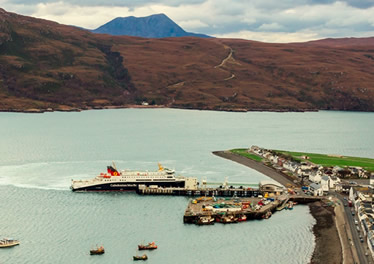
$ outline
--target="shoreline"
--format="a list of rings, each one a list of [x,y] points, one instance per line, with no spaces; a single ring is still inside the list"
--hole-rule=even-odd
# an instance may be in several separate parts
[[[339,236],[339,232],[336,225],[336,216],[333,207],[324,206],[322,202],[315,202],[308,205],[312,216],[313,216],[316,222],[313,226],[312,231],[315,237],[315,247],[310,262],[311,264],[320,263],[332,264],[335,263],[343,263],[342,243]],[[261,163],[226,151],[214,151],[213,154],[220,157],[236,162],[260,172],[285,186],[285,184],[294,183],[285,177],[286,176],[273,169],[272,169]]]
[[[337,109],[270,109],[272,108],[267,109],[253,108],[254,109],[240,108],[204,108],[184,107],[164,105],[142,105],[130,104],[132,105],[110,106],[92,106],[78,107],[62,106],[54,108],[11,108],[1,109],[0,107],[0,112],[21,113],[36,113],[59,112],[79,112],[91,110],[123,109],[163,109],[195,110],[200,111],[230,112],[237,113],[258,112],[281,113],[299,113],[327,111],[333,112],[340,111],[344,112],[373,113],[374,111],[351,110]]]
[[[54,108],[42,108],[8,109],[0,109],[0,112],[25,113],[34,113],[57,112],[78,112],[90,110],[96,110],[119,109],[129,109],[133,108],[140,109],[155,109],[164,108],[169,109],[192,110],[206,111],[227,112],[236,112],[240,113],[253,112],[272,112],[277,113],[300,112],[318,112],[324,109],[257,109],[235,108],[224,108],[220,109],[210,108],[194,108],[173,106],[161,105],[143,105],[129,104],[131,105],[111,106],[106,106],[76,107],[62,106]]]
[[[324,206],[322,202],[314,202],[309,205],[310,212],[316,221],[313,227],[313,233],[315,237],[315,246],[310,262],[311,264],[318,263],[334,264],[335,263],[343,263],[343,252],[338,230],[336,224],[336,215],[334,211],[334,207]]]

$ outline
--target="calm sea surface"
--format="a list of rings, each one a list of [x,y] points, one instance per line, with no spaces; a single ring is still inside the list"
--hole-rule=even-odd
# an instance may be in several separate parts
[[[0,263],[132,263],[132,256],[136,254],[137,243],[156,241],[160,248],[148,254],[148,263],[308,263],[314,248],[314,237],[310,230],[315,222],[307,206],[298,206],[292,211],[283,211],[275,214],[268,220],[254,221],[233,225],[196,226],[183,224],[183,214],[188,202],[188,197],[140,196],[129,193],[122,194],[108,193],[72,193],[69,189],[71,179],[89,179],[103,171],[114,160],[118,168],[157,170],[157,161],[185,176],[193,176],[213,182],[222,182],[226,176],[230,182],[244,182],[257,183],[266,177],[257,172],[236,163],[214,156],[211,151],[256,145],[267,148],[358,156],[374,158],[374,113],[333,112],[303,113],[237,113],[159,109],[124,109],[120,110],[88,111],[77,113],[54,113],[36,114],[0,113],[0,237],[13,237],[21,240],[21,245],[13,248],[0,250]],[[101,256],[89,256],[89,248],[103,244],[107,252]]]

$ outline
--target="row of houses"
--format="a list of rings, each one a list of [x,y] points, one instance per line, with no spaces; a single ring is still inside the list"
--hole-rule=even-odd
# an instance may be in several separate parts
[[[310,185],[310,190],[314,195],[319,196],[323,195],[323,193],[331,190],[340,191],[342,190],[341,178],[354,177],[365,178],[369,178],[369,172],[359,167],[350,167],[342,168],[338,166],[332,167],[326,167],[314,164],[308,161],[301,162],[295,161],[288,157],[280,156],[269,150],[256,146],[252,146],[248,151],[262,157],[271,163],[273,167],[287,170],[299,178],[302,183]],[[303,159],[308,160],[308,157],[303,157]]]
[[[374,259],[374,221],[373,198],[373,190],[369,188],[370,189],[360,189],[353,191],[352,187],[351,189],[349,199],[353,202],[356,213],[358,220],[357,225],[361,225],[361,227],[363,234],[360,234],[362,242],[366,242],[372,256]]]

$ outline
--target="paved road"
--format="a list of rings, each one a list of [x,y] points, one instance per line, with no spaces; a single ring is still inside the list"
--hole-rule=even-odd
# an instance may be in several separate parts
[[[358,219],[355,212],[355,216],[352,215],[352,209],[354,212],[354,207],[347,207],[349,206],[345,207],[344,208],[348,221],[347,225],[348,224],[352,233],[352,241],[356,249],[359,260],[359,263],[362,264],[373,263],[371,256],[365,256],[365,252],[370,252],[367,248],[367,243],[366,236],[363,236],[363,231],[361,229],[361,224],[357,225],[355,225],[355,220],[359,221],[358,220]],[[337,194],[337,196],[341,202],[347,204],[347,200],[344,200],[344,196]],[[359,237],[360,235],[363,237],[364,241],[365,242],[361,242]],[[358,233],[357,228],[357,226],[360,230]]]

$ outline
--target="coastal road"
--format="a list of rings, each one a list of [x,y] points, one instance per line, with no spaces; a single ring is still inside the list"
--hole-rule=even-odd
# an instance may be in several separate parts
[[[288,179],[283,175],[279,172],[267,166],[260,162],[256,161],[250,159],[230,152],[220,151],[214,151],[213,154],[223,158],[229,159],[230,160],[241,164],[251,168],[271,178],[281,184],[285,186],[290,185],[295,185],[292,181]]]
[[[363,236],[363,231],[361,229],[361,224],[357,225],[355,224],[355,220],[359,221],[358,220],[355,213],[355,216],[352,215],[352,209],[354,212],[354,207],[350,207],[346,206],[348,207],[344,207],[344,210],[347,218],[348,224],[350,228],[352,237],[352,241],[356,249],[357,255],[359,259],[359,263],[365,264],[369,263],[373,263],[371,256],[365,256],[365,252],[366,252],[370,251],[367,249],[367,241],[365,236]],[[341,194],[336,194],[336,195],[343,204],[347,204],[347,202]],[[364,241],[365,242],[361,242],[359,237],[360,235],[363,237]],[[360,231],[357,231],[357,227],[358,227]]]

